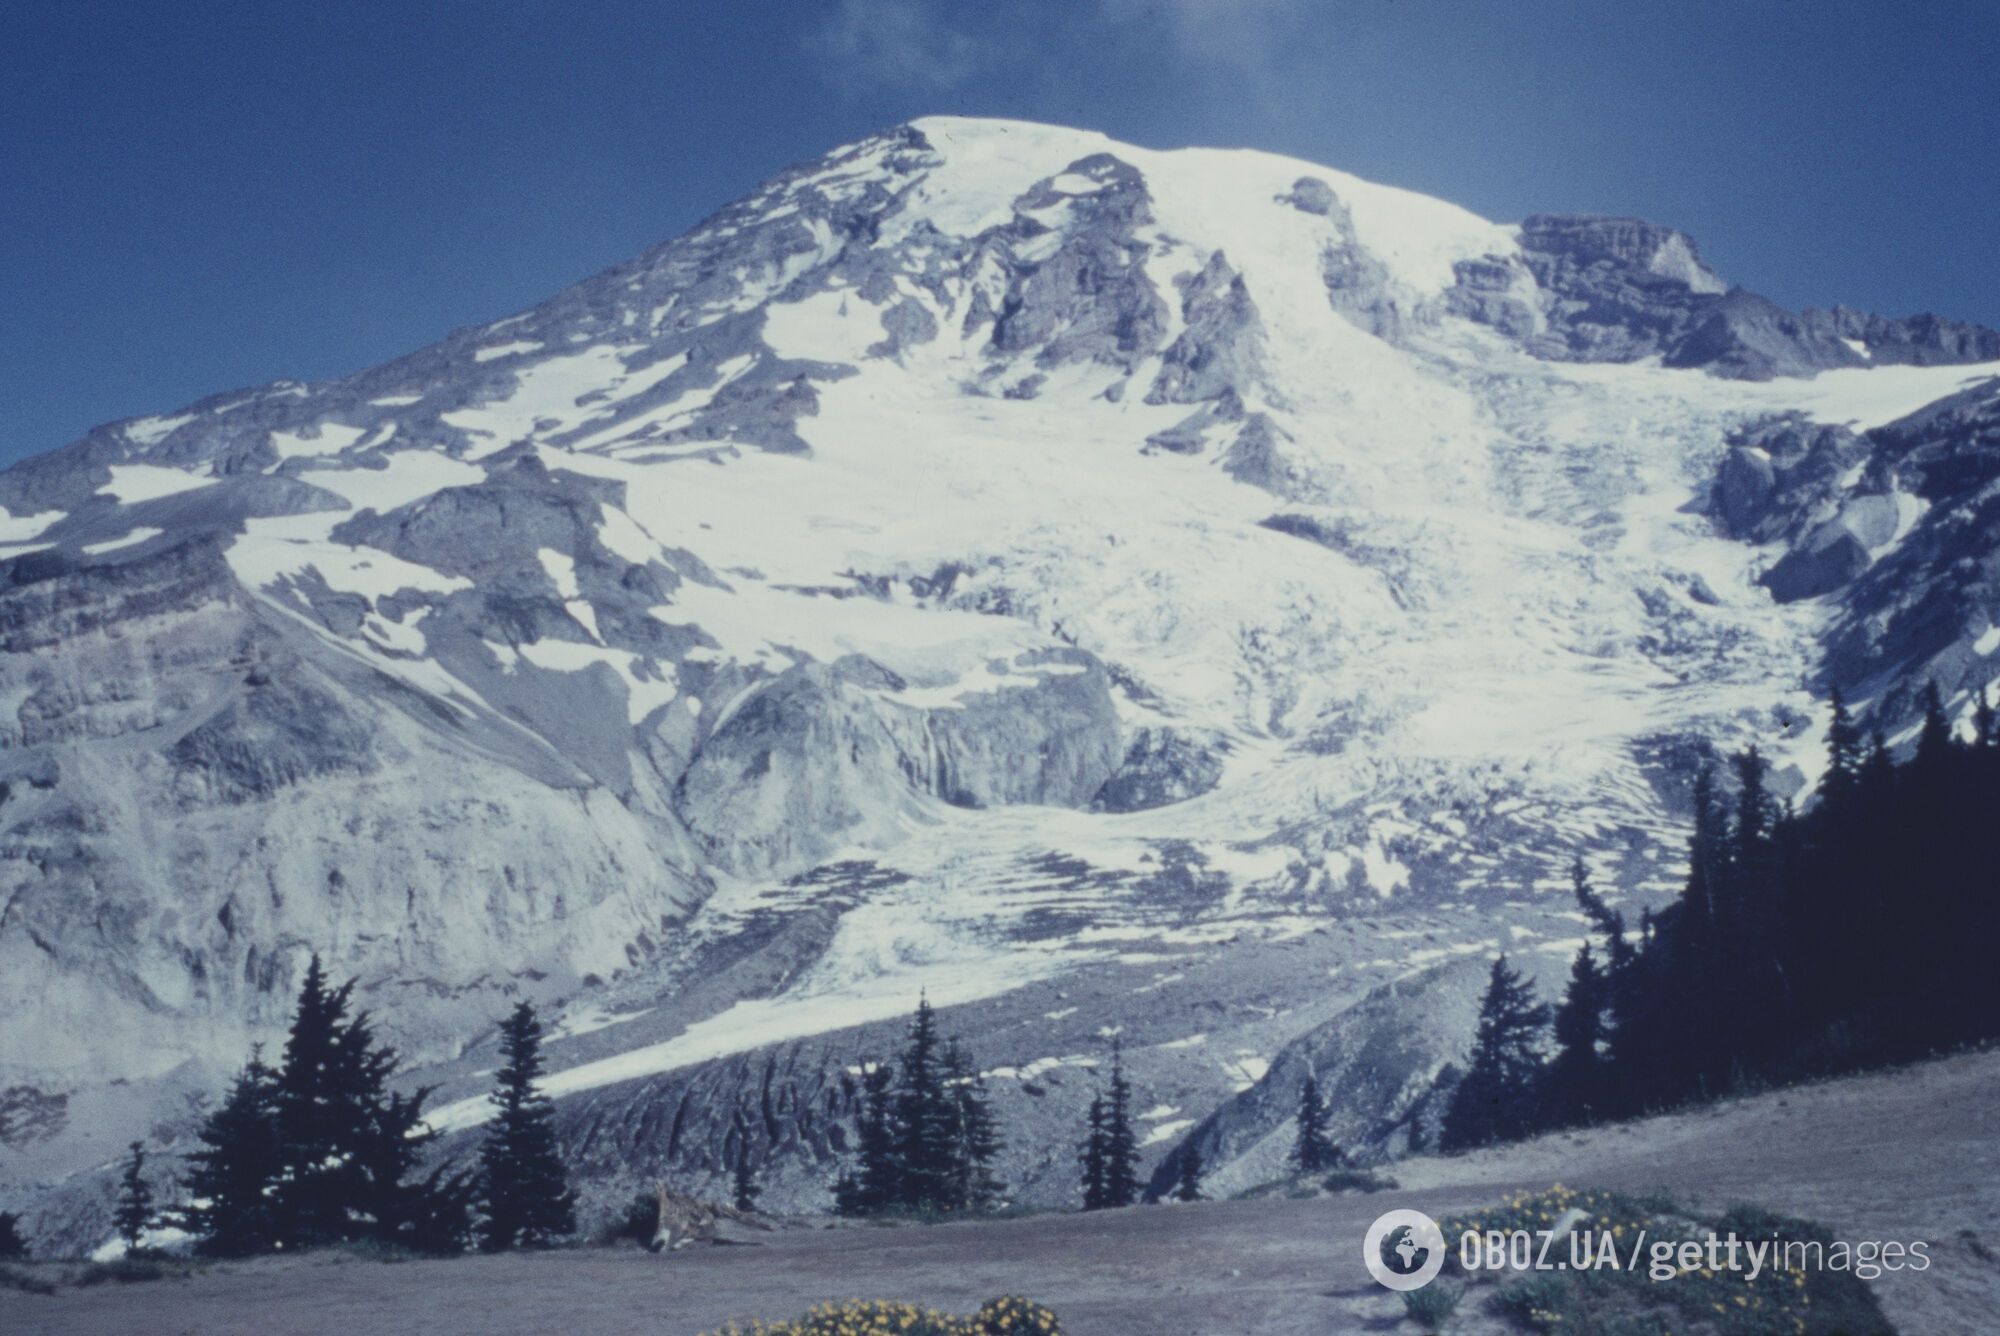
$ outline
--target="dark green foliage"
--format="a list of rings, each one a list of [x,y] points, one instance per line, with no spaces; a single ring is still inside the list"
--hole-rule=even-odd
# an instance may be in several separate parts
[[[1106,1129],[1106,1102],[1101,1092],[1093,1095],[1086,1116],[1086,1136],[1080,1152],[1082,1208],[1086,1211],[1102,1209],[1107,1205],[1105,1193]]]
[[[1114,1039],[1112,1075],[1103,1110],[1103,1131],[1102,1205],[1106,1207],[1129,1206],[1139,1199],[1140,1186],[1137,1175],[1137,1143],[1133,1120],[1131,1086],[1123,1074],[1121,1044]]]
[[[19,1226],[19,1217],[13,1212],[0,1212],[0,1260],[21,1260],[29,1257],[29,1248]]]
[[[1308,1074],[1302,1088],[1299,1107],[1296,1116],[1296,1139],[1289,1158],[1291,1165],[1301,1174],[1320,1174],[1341,1166],[1345,1159],[1344,1153],[1332,1143],[1328,1135],[1330,1111],[1321,1095],[1315,1074]]]
[[[182,1186],[193,1203],[176,1213],[204,1255],[234,1256],[369,1240],[428,1252],[458,1251],[469,1237],[469,1176],[411,1178],[432,1135],[423,1129],[423,1107],[429,1090],[390,1094],[385,1087],[396,1066],[396,1051],[377,1042],[367,1013],[348,1017],[352,983],[331,989],[316,956],[309,965],[280,1068],[273,1071],[255,1057],[199,1132],[201,1143]]]
[[[953,1199],[952,1127],[953,1103],[947,1083],[934,1009],[921,997],[898,1068],[899,1081],[893,1104],[896,1155],[900,1171],[899,1205],[918,1211],[947,1210],[958,1204]]]
[[[153,1194],[144,1177],[145,1153],[143,1143],[135,1140],[131,1143],[122,1176],[119,1199],[112,1219],[117,1233],[131,1251],[137,1250],[145,1233],[154,1223]]]
[[[1747,1088],[1900,1061],[2000,1034],[2000,989],[1993,988],[1986,948],[2000,935],[2000,895],[1995,895],[1990,829],[2000,805],[2000,734],[1984,694],[1973,705],[1973,737],[1955,737],[1950,707],[1933,683],[1923,692],[1923,719],[1910,760],[1897,766],[1879,727],[1863,732],[1843,698],[1834,695],[1826,775],[1803,813],[1771,797],[1767,765],[1754,747],[1732,759],[1732,796],[1706,771],[1696,779],[1687,882],[1679,901],[1648,920],[1636,948],[1578,867],[1577,900],[1605,941],[1606,957],[1580,953],[1556,1020],[1557,1051],[1530,1116],[1515,1123],[1472,1118],[1466,1086],[1490,1103],[1490,1072],[1469,1071],[1445,1128],[1448,1146],[1608,1116],[1628,1116]]]
[[[1180,1160],[1176,1185],[1171,1194],[1172,1199],[1181,1202],[1195,1202],[1205,1199],[1201,1189],[1201,1181],[1206,1169],[1198,1148],[1191,1143],[1183,1149]]]
[[[496,1111],[481,1143],[477,1181],[478,1202],[483,1218],[479,1226],[480,1246],[489,1253],[519,1247],[543,1247],[575,1230],[574,1201],[558,1151],[552,1101],[536,1087],[543,1069],[540,1054],[541,1030],[533,1007],[523,1000],[501,1026],[502,1065],[490,1098]]]
[[[1002,1146],[986,1088],[975,1064],[955,1039],[942,1040],[928,999],[920,999],[898,1064],[864,1062],[860,1080],[856,1126],[858,1167],[842,1175],[834,1187],[836,1212],[850,1217],[904,1212],[927,1215],[978,1210],[992,1206],[1004,1189],[990,1167]]]
[[[210,1257],[242,1257],[268,1251],[280,1244],[275,1191],[284,1160],[273,1107],[276,1073],[262,1062],[259,1051],[235,1080],[220,1107],[206,1118],[197,1134],[202,1147],[188,1156],[190,1168],[179,1185],[189,1203],[175,1213],[181,1226],[196,1236],[196,1252]]]
[[[1475,1046],[1466,1071],[1444,1116],[1439,1147],[1449,1152],[1522,1136],[1535,1122],[1537,1088],[1542,1071],[1541,1034],[1547,1020],[1546,1008],[1535,1000],[1532,984],[1501,957],[1494,962],[1482,1006]]]
[[[1550,1126],[1572,1126],[1593,1122],[1609,1104],[1606,1070],[1607,1010],[1609,1002],[1609,984],[1596,962],[1588,942],[1578,951],[1564,996],[1556,1009],[1553,1030],[1557,1050],[1544,1075],[1541,1109],[1542,1120]]]
[[[949,1129],[949,1164],[951,1168],[951,1199],[966,1209],[990,1208],[1004,1191],[1004,1185],[993,1172],[992,1165],[1003,1146],[983,1077],[955,1038],[946,1044],[945,1067],[951,1102]]]
[[[894,1208],[900,1203],[900,1164],[892,1118],[892,1089],[895,1075],[893,1067],[886,1063],[868,1062],[863,1064],[857,1125],[858,1172],[845,1173],[835,1187],[836,1212],[849,1216],[878,1215]]]

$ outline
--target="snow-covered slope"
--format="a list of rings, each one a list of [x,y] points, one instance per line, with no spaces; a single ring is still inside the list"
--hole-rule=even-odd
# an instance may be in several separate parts
[[[1818,695],[1837,677],[1899,724],[1907,684],[1938,670],[1959,698],[1994,674],[1993,597],[1963,563],[1990,531],[1963,465],[1984,460],[2000,335],[1947,322],[1781,311],[1716,279],[1683,235],[1629,220],[1542,218],[1503,227],[1441,202],[1262,152],[1141,149],[1058,127],[932,117],[793,168],[684,236],[528,311],[339,382],[251,390],[114,426],[0,476],[0,1071],[17,1106],[41,1111],[18,1162],[50,1172],[86,1163],[160,1105],[106,1091],[204,1089],[275,1021],[310,949],[352,974],[413,1057],[448,1064],[516,994],[568,1005],[553,1087],[573,1096],[901,1013],[924,986],[938,1002],[1062,1008],[1065,980],[1104,979],[1076,1041],[1158,1005],[1198,961],[1211,989],[1268,950],[1340,933],[1340,950],[1274,987],[1238,1052],[1162,1032],[1158,1076],[1213,1108],[1284,1044],[1379,983],[1503,946],[1559,961],[1571,948],[1559,869],[1580,852],[1624,895],[1657,899],[1678,880],[1680,798],[1705,746],[1757,739],[1811,775]],[[476,1120],[475,1082],[441,1123]],[[1951,395],[1960,408],[1877,430]],[[982,1054],[1025,1067],[1058,1051]]]

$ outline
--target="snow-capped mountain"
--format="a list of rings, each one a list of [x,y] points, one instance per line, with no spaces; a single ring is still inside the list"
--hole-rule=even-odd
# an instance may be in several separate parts
[[[1459,1036],[1468,965],[1499,948],[1560,969],[1578,937],[1560,869],[1578,852],[1622,895],[1653,903],[1678,884],[1685,784],[1708,746],[1757,740],[1809,778],[1833,681],[1901,729],[1912,684],[1934,674],[1962,707],[2000,667],[1992,481],[2000,472],[2000,333],[1941,320],[1782,310],[1717,278],[1683,234],[1632,220],[1541,215],[1514,226],[1307,163],[1250,151],[1151,151],[1044,125],[931,117],[792,168],[687,234],[527,311],[338,382],[273,385],[110,426],[0,476],[0,1110],[18,1179],[93,1165],[135,1131],[175,1134],[174,1095],[213,1088],[283,1014],[308,952],[320,949],[445,1088],[441,1126],[476,1122],[485,1030],[517,995],[554,1006],[553,1078],[580,1152],[605,1176],[633,1162],[719,1167],[751,1106],[805,1203],[838,1149],[839,1067],[928,988],[1027,1118],[1065,1127],[1101,1033],[1119,1026],[1156,1108],[1156,1149],[1299,1054],[1399,1028],[1343,1087],[1351,1135],[1386,1137]],[[1373,990],[1422,985],[1439,1000],[1422,1026]],[[1014,1176],[1067,1173],[1061,1145]]]

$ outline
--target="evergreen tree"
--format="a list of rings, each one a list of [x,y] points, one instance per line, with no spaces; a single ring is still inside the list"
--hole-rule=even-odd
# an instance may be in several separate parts
[[[1106,1186],[1107,1115],[1104,1095],[1100,1092],[1094,1094],[1086,1114],[1086,1137],[1079,1153],[1083,1210],[1090,1211],[1102,1209],[1107,1205]]]
[[[1176,1185],[1171,1194],[1173,1200],[1184,1202],[1202,1201],[1201,1182],[1205,1169],[1200,1151],[1190,1142],[1183,1149],[1179,1164]]]
[[[1996,712],[1990,697],[1989,687],[1982,683],[1975,708],[1974,721],[1975,732],[1974,741],[1977,746],[1984,747],[2000,746],[2000,712]]]
[[[25,1260],[29,1255],[29,1249],[19,1227],[19,1216],[10,1212],[0,1212],[0,1261]]]
[[[1945,765],[1954,745],[1954,731],[1941,692],[1935,679],[1928,679],[1923,694],[1923,715],[1913,760],[1919,772],[1935,767],[1941,768]]]
[[[276,1073],[262,1062],[260,1048],[235,1080],[220,1106],[205,1119],[197,1134],[201,1147],[187,1157],[191,1166],[179,1184],[187,1203],[175,1213],[179,1226],[196,1236],[195,1251],[209,1257],[245,1257],[278,1248],[281,1240],[274,1196],[284,1166],[274,1110]]]
[[[472,1236],[471,1210],[477,1187],[475,1172],[449,1174],[441,1167],[422,1180],[412,1180],[425,1148],[436,1139],[422,1118],[430,1086],[408,1094],[387,1092],[386,1084],[396,1067],[396,1050],[375,1041],[371,1016],[363,1012],[339,1028],[337,1075],[349,1123],[342,1136],[351,1173],[331,1180],[347,1188],[345,1238],[378,1240],[426,1253],[461,1252]]]
[[[738,1155],[732,1173],[732,1198],[735,1209],[745,1212],[755,1211],[755,1201],[763,1192],[757,1182],[747,1135],[741,1141]]]
[[[153,1191],[144,1178],[145,1153],[143,1143],[135,1140],[130,1145],[121,1180],[120,1196],[113,1217],[116,1233],[126,1244],[128,1253],[138,1251],[145,1232],[154,1224]]]
[[[1517,1138],[1534,1125],[1536,1087],[1541,1073],[1540,1035],[1547,1022],[1546,1009],[1535,1001],[1532,985],[1501,956],[1495,960],[1482,1004],[1476,1041],[1465,1077],[1460,1082],[1445,1115],[1440,1140],[1442,1149],[1452,1151]]]
[[[1302,1088],[1296,1119],[1296,1138],[1289,1157],[1293,1167],[1302,1174],[1324,1173],[1338,1167],[1342,1156],[1327,1135],[1330,1113],[1322,1097],[1315,1075],[1308,1073]]]
[[[983,1078],[956,1038],[946,1044],[944,1062],[951,1102],[950,1143],[949,1157],[952,1168],[951,1202],[956,1209],[984,1210],[997,1201],[1004,1187],[991,1168],[1003,1146]]]
[[[898,1065],[864,1063],[856,1119],[857,1164],[834,1183],[835,1209],[843,1215],[864,1216],[894,1210],[929,1212],[979,1209],[991,1204],[1004,1188],[991,1171],[1002,1145],[984,1080],[957,1039],[940,1039],[934,1011],[926,999],[919,1000]]]
[[[362,1089],[367,1077],[354,1046],[344,1042],[352,984],[330,988],[318,955],[312,957],[301,989],[272,1095],[283,1164],[274,1196],[279,1246],[291,1250],[359,1237],[352,1210],[365,1194],[357,1150],[375,1111],[364,1104]]]
[[[1555,1055],[1546,1071],[1543,1116],[1550,1126],[1567,1126],[1590,1122],[1604,1112],[1604,1050],[1606,1037],[1607,983],[1586,942],[1575,958],[1569,983],[1554,1018]]]
[[[1122,1045],[1114,1038],[1112,1075],[1104,1112],[1103,1171],[1103,1204],[1109,1208],[1134,1204],[1139,1198],[1140,1185],[1137,1176],[1137,1143],[1131,1106],[1132,1090],[1122,1071]]]
[[[1830,691],[1831,716],[1827,737],[1828,766],[1822,782],[1829,797],[1838,802],[1850,798],[1859,781],[1861,769],[1866,754],[1862,732],[1850,713],[1840,688],[1836,685]]]
[[[497,1112],[487,1128],[479,1154],[478,1199],[484,1217],[479,1229],[481,1247],[489,1253],[518,1247],[545,1247],[558,1237],[575,1232],[574,1201],[558,1151],[552,1101],[536,1086],[544,1068],[540,1054],[541,1030],[533,1006],[523,1000],[502,1025],[500,1041],[502,1064],[491,1099]]]
[[[893,1116],[898,1174],[897,1204],[909,1209],[927,1211],[950,1209],[953,1203],[955,1172],[952,1155],[955,1102],[947,1090],[945,1066],[933,1008],[921,997],[899,1065]]]
[[[849,1216],[866,1216],[880,1213],[896,1206],[902,1197],[893,1110],[894,1068],[890,1064],[865,1060],[862,1066],[857,1133],[858,1171],[843,1176],[835,1186],[836,1212]]]

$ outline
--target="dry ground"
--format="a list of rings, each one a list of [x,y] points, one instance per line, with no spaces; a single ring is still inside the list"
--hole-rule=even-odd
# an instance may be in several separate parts
[[[1436,1215],[1489,1202],[1507,1190],[1563,1184],[1662,1190],[1711,1208],[1745,1200],[1821,1221],[1843,1239],[1929,1240],[1936,1265],[1875,1283],[1890,1316],[1908,1336],[2000,1331],[2000,1051],[1949,1058],[1910,1069],[1732,1102],[1717,1108],[1458,1158],[1410,1160],[1393,1168],[1402,1190],[1334,1199],[1216,1203],[915,1228],[798,1228],[758,1242],[655,1257],[635,1250],[596,1250],[388,1265],[316,1256],[217,1268],[190,1280],[29,1296],[0,1290],[0,1332],[143,1334],[150,1336],[361,1336],[365,1334],[634,1333],[692,1336],[732,1318],[782,1318],[830,1297],[897,1297],[963,1311],[996,1294],[1018,1292],[1053,1306],[1072,1336],[1238,1336],[1403,1330],[1400,1301],[1370,1283],[1358,1259],[1362,1232],[1381,1210],[1409,1205]],[[1471,1312],[1455,1331],[1487,1326]]]

